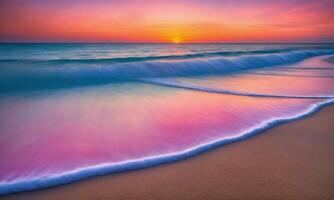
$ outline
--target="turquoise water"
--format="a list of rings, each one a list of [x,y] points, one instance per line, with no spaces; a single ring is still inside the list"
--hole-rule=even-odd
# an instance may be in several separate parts
[[[326,44],[176,44],[178,45],[172,44],[0,44],[0,60],[11,60],[20,59],[27,60],[31,59],[42,60],[77,59],[95,59],[132,58],[141,58],[168,57],[177,58],[192,55],[195,57],[198,55],[204,57],[209,56],[236,55],[247,54],[276,53],[297,50],[333,49],[333,44],[324,45]]]
[[[157,165],[186,158],[216,147],[253,136],[260,132],[277,124],[300,119],[313,113],[323,106],[333,102],[334,94],[334,64],[327,61],[333,58],[334,45],[236,44],[187,45],[157,44],[0,44],[0,194],[4,194],[55,186],[95,176]]]

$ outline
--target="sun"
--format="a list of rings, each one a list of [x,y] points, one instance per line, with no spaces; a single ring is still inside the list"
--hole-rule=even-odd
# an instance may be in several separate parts
[[[177,44],[181,42],[180,38],[176,37],[172,39],[172,43]]]

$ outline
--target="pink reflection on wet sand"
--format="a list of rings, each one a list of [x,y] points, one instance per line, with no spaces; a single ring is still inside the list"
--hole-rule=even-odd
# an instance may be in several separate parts
[[[183,90],[165,89],[160,87],[141,84],[129,84],[127,85],[108,85],[97,88],[78,89],[61,92],[55,95],[27,98],[7,101],[2,99],[0,116],[2,131],[0,142],[1,161],[0,170],[0,182],[7,181],[53,175],[72,170],[103,163],[112,163],[182,151],[195,146],[227,137],[237,135],[270,119],[291,116],[295,115],[311,106],[316,100],[279,99],[265,98],[255,98],[197,92]]]

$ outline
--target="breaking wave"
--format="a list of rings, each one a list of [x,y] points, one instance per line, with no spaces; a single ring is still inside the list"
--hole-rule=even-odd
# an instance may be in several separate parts
[[[35,65],[29,68],[24,68],[24,61],[22,64],[9,67],[2,63],[0,70],[0,92],[23,90],[60,88],[74,86],[101,84],[117,81],[135,81],[142,78],[158,78],[165,77],[217,75],[243,70],[287,64],[299,61],[309,57],[322,55],[333,54],[334,50],[309,50],[307,51],[297,51],[282,53],[277,53],[231,57],[225,57],[205,59],[186,59],[174,61],[168,60],[151,61],[133,62],[105,63],[105,60],[101,61],[104,64],[96,65],[87,64],[83,65],[53,65],[43,66]]]

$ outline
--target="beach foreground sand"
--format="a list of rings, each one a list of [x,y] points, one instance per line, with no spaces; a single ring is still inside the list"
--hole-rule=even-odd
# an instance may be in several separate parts
[[[151,168],[111,175],[99,177],[62,186],[38,191],[21,193],[5,196],[0,199],[22,199],[27,200],[46,199],[50,200],[57,199],[69,199],[73,200],[80,199],[172,199],[292,199],[334,199],[334,106],[328,106],[309,118],[275,127],[250,139],[227,145],[186,160]]]

